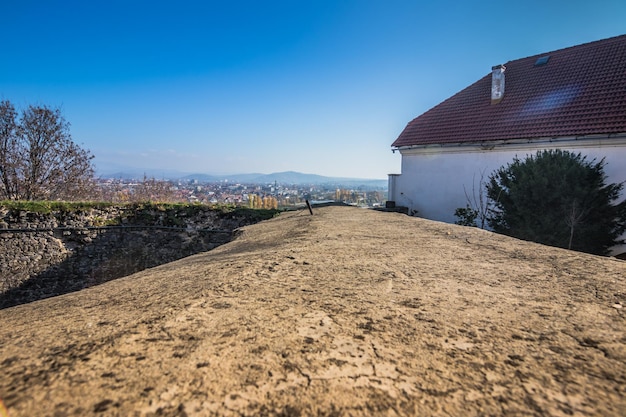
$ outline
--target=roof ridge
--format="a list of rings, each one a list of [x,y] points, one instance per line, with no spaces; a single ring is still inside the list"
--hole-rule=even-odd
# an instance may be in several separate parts
[[[599,43],[609,43],[621,40],[618,38],[626,38],[626,34],[621,34],[623,35],[619,35],[607,38],[600,39],[566,47],[553,50],[545,52],[539,53],[516,59],[510,60],[502,65],[505,65],[519,61],[525,60],[538,57],[564,52],[568,50],[586,47],[592,46]]]

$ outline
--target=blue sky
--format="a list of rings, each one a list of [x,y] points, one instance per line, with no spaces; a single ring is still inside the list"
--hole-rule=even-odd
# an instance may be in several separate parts
[[[330,176],[385,178],[388,173],[400,173],[400,155],[392,153],[390,145],[412,119],[490,72],[491,66],[519,58],[626,33],[626,2],[622,0],[464,1],[338,0],[322,1],[68,1],[0,0],[2,55],[0,63],[0,99],[12,101],[19,109],[35,103],[60,108],[70,124],[73,139],[94,154],[98,172],[113,172],[132,167],[158,176],[173,171],[220,174],[258,172],[267,173],[291,170]]]

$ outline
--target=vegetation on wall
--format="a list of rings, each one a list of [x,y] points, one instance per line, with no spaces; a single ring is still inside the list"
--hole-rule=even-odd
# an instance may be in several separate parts
[[[105,209],[110,208],[119,208],[135,216],[146,216],[153,217],[161,213],[174,213],[178,216],[191,216],[209,210],[217,212],[222,216],[227,215],[241,217],[245,216],[253,219],[262,220],[269,219],[276,216],[280,211],[276,209],[256,209],[232,205],[219,204],[213,205],[208,205],[192,203],[172,203],[150,202],[119,203],[97,202],[34,201],[25,201],[5,200],[0,202],[0,207],[13,211],[23,211],[44,214],[55,212],[73,212]]]

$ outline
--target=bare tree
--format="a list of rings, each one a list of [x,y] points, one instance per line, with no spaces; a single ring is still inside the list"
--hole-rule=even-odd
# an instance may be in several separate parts
[[[489,199],[486,188],[485,174],[485,170],[480,170],[480,178],[478,182],[478,186],[476,186],[476,176],[474,173],[472,184],[472,193],[470,195],[464,185],[463,187],[467,203],[466,208],[457,208],[455,215],[460,219],[455,223],[463,225],[477,227],[484,229],[487,225],[487,221],[491,210],[495,202]]]
[[[131,200],[137,202],[146,202],[150,201],[167,202],[173,201],[174,197],[171,188],[171,183],[164,180],[158,180],[153,177],[149,178],[144,174],[143,180],[133,189]]]
[[[0,188],[0,198],[5,199],[13,199],[17,198],[18,191],[17,187],[18,183],[18,160],[21,152],[18,139],[18,127],[16,122],[17,114],[13,105],[7,101],[2,101],[0,104],[0,179],[1,183]]]
[[[15,122],[16,111],[10,102],[4,101],[0,106],[1,139],[0,144],[3,155],[0,159],[0,171],[2,175],[2,197],[8,199],[36,200],[41,199],[53,199],[76,200],[87,196],[93,183],[94,171],[91,161],[93,157],[90,153],[73,142],[69,130],[69,124],[64,118],[59,109],[52,109],[46,106],[29,106],[22,114],[19,123]]]

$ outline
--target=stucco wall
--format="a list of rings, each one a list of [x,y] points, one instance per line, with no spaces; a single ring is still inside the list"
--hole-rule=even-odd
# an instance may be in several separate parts
[[[410,211],[417,210],[417,215],[429,219],[452,223],[457,220],[454,215],[456,208],[465,207],[467,202],[465,191],[471,197],[478,192],[482,172],[485,181],[494,170],[511,162],[515,156],[522,159],[528,155],[535,154],[537,149],[536,144],[500,145],[489,151],[478,146],[426,148],[400,150],[402,157],[402,174],[395,178],[395,187],[388,199],[396,201],[397,205],[408,206]],[[611,145],[594,143],[582,141],[541,144],[539,149],[559,149],[572,151],[587,156],[588,160],[605,158],[606,163],[605,170],[609,182],[613,183],[626,181],[626,140],[615,141]],[[626,245],[615,249],[615,253],[626,252]],[[626,199],[626,192],[621,197]]]

